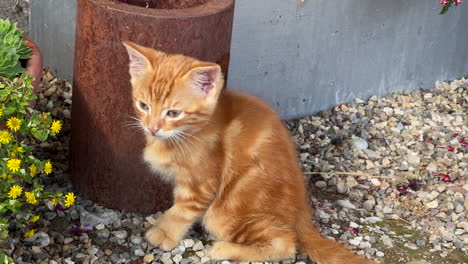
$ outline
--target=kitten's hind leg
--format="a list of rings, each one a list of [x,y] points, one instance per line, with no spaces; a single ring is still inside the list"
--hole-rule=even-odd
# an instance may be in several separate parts
[[[236,261],[277,261],[295,256],[296,248],[295,241],[287,237],[278,236],[268,241],[245,245],[229,242],[220,241],[215,243],[210,253],[210,258],[217,260],[226,260],[228,259]]]

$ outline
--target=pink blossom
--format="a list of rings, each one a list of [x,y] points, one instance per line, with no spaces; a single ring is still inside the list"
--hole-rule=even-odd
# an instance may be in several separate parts
[[[442,181],[445,182],[451,182],[451,178],[450,175],[442,173],[433,173],[434,176],[442,177]]]
[[[451,179],[449,175],[445,175],[442,180],[444,182],[451,182]]]
[[[399,192],[399,196],[402,196],[408,194],[408,186],[404,185],[402,186],[398,186],[397,189]]]
[[[448,151],[453,152],[454,152],[455,148],[452,146],[446,146],[440,145],[437,147],[447,149]]]
[[[459,141],[460,144],[465,147],[468,147],[468,142],[464,139],[466,138],[461,138]]]
[[[462,3],[464,2],[460,0],[454,0],[454,4],[457,6]]]
[[[447,6],[445,5],[449,4],[450,1],[448,0],[439,0],[439,1],[442,6]]]
[[[420,190],[421,186],[420,188],[420,184],[418,180],[414,179],[412,179],[411,181],[410,179],[408,186],[411,190],[416,191]]]
[[[346,228],[348,229],[347,230],[352,232],[357,235],[359,233],[359,229],[357,228],[355,228],[350,226]]]

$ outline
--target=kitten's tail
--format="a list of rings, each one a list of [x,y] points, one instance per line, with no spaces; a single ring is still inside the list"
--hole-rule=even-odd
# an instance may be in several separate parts
[[[338,243],[323,237],[321,235],[315,228],[312,223],[310,217],[305,216],[300,220],[299,220],[297,233],[298,235],[301,248],[312,258],[317,262],[321,264],[369,264],[374,263],[362,257],[354,254],[351,250],[347,249],[342,245]]]

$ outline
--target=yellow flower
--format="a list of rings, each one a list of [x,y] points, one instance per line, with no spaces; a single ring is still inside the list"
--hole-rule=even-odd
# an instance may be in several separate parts
[[[0,108],[0,117],[2,117],[3,113],[3,109]]]
[[[25,238],[30,237],[32,237],[35,233],[37,230],[35,229],[33,229],[29,231],[24,234],[24,236]]]
[[[50,174],[52,171],[52,163],[49,161],[47,161],[44,167],[44,171],[46,174]]]
[[[33,164],[29,167],[30,171],[30,176],[33,177],[37,174],[37,167]]]
[[[12,139],[12,135],[7,131],[1,131],[0,134],[0,143],[6,144],[10,143],[10,142]]]
[[[55,207],[58,203],[58,202],[56,198],[55,198],[53,200],[52,198],[52,203]]]
[[[40,218],[41,217],[37,215],[35,216],[30,219],[29,218],[29,222],[33,223],[38,221]]]
[[[23,153],[24,151],[23,147],[17,147],[16,150],[18,153]]]
[[[7,165],[8,169],[10,169],[10,171],[15,172],[19,171],[21,163],[21,160],[13,158],[8,160]]]
[[[74,202],[76,197],[74,194],[75,193],[70,193],[72,192],[68,193],[65,197],[66,198],[65,202],[65,206],[70,207],[72,205],[73,205]]]
[[[47,119],[49,115],[47,113],[43,113],[41,118],[42,120],[43,123],[46,119],[47,121]]]
[[[19,130],[21,126],[21,120],[15,117],[12,117],[7,120],[7,125],[11,130],[15,131],[15,132]]]
[[[8,192],[8,197],[11,198],[15,199],[21,195],[22,191],[22,187],[18,185],[15,185],[11,187],[9,193]]]
[[[58,133],[59,133],[62,127],[62,126],[61,122],[56,120],[57,121],[53,121],[50,127],[50,128],[53,132],[57,134]]]
[[[36,204],[38,202],[36,198],[34,193],[32,192],[25,192],[25,196],[28,203],[32,204]]]

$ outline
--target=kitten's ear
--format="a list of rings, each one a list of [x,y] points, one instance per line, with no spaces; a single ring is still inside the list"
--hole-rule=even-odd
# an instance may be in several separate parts
[[[219,65],[214,64],[209,66],[202,66],[196,67],[191,70],[187,73],[191,88],[196,93],[203,96],[207,96],[211,94],[215,91],[220,89],[219,85],[222,85],[222,82],[219,81],[222,77],[221,69]]]
[[[141,79],[147,71],[150,71],[152,67],[150,62],[148,58],[145,54],[147,52],[147,48],[141,46],[129,41],[122,41],[123,45],[126,47],[129,57],[130,62],[129,67],[129,71],[132,79]]]

